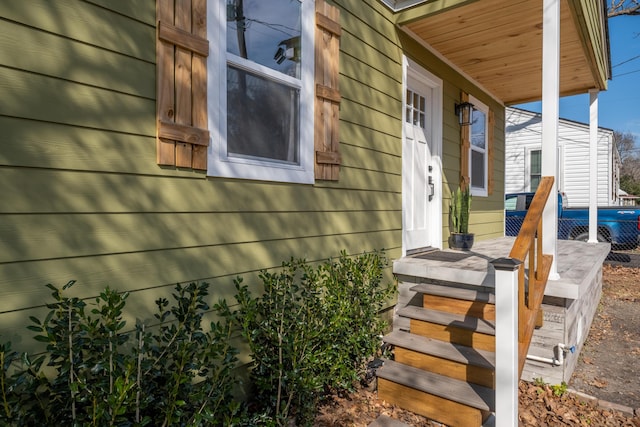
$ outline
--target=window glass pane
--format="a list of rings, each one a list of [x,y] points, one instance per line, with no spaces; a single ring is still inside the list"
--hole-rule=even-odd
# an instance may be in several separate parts
[[[299,131],[299,90],[259,76],[238,68],[228,66],[227,77],[227,100],[228,104],[227,125],[227,147],[229,156],[253,157],[279,161],[295,164],[299,164],[298,135]]]
[[[301,2],[297,0],[227,0],[227,51],[231,53],[294,77],[300,78],[300,69],[299,65],[301,52],[300,42],[301,30]]]
[[[486,114],[482,111],[474,109],[472,115],[473,115],[471,129],[471,144],[477,147],[484,149],[486,144],[485,142],[486,128]]]
[[[532,175],[531,177],[530,184],[530,191],[534,192],[537,191],[537,188],[539,185],[541,178],[539,175],[537,176]]]
[[[472,187],[480,188],[484,188],[485,184],[485,169],[484,154],[475,150],[471,150],[471,183]]]
[[[539,175],[541,172],[541,151],[539,150],[535,150],[530,152],[531,160],[530,171],[531,169],[531,174],[534,174]]]
[[[541,179],[541,150],[535,150],[530,152],[530,191],[536,191]]]

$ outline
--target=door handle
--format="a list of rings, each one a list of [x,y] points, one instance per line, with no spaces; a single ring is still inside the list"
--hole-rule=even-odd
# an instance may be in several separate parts
[[[432,201],[433,198],[435,193],[435,187],[434,185],[432,176],[429,176],[428,179],[428,185],[430,193],[428,196],[428,201]]]

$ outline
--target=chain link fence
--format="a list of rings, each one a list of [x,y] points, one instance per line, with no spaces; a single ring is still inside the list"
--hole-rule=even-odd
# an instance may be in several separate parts
[[[612,250],[626,250],[636,248],[638,244],[639,228],[639,223],[637,218],[612,221],[599,222],[598,227],[597,238],[599,242],[607,242],[612,243]],[[588,220],[571,218],[565,219],[558,219],[558,239],[565,240],[570,240],[587,241],[589,237],[589,233]],[[520,230],[524,217],[520,216],[511,216],[507,214],[505,222],[505,235],[510,236],[516,236]]]

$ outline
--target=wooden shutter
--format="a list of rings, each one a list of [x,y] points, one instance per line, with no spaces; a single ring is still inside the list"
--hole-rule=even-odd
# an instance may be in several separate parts
[[[460,187],[464,189],[470,184],[469,168],[470,146],[470,134],[469,125],[460,126],[461,132],[460,166]],[[461,92],[461,102],[464,103],[469,101],[469,95],[465,92]]]
[[[206,38],[206,0],[157,0],[157,164],[205,170],[207,167],[207,147],[209,143],[209,133],[207,129],[207,76],[206,63],[209,50],[209,44]]]
[[[494,164],[493,160],[494,154],[494,128],[495,122],[494,111],[490,109],[488,117],[487,144],[487,170],[488,176],[487,180],[488,184],[488,188],[487,190],[489,195],[493,194],[494,182]]]
[[[338,85],[339,75],[339,55],[341,28],[339,21],[339,10],[335,7],[328,4],[323,0],[316,0],[315,64],[315,112],[314,125],[315,133],[314,138],[315,144],[315,178],[321,180],[338,180],[341,159],[339,151],[339,111],[341,98]]]

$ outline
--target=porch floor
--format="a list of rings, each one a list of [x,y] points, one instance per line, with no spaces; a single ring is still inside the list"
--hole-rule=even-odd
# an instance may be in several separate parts
[[[404,257],[394,261],[393,270],[396,275],[418,277],[437,281],[462,283],[472,285],[494,287],[494,270],[490,262],[495,259],[508,256],[516,237],[502,237],[494,239],[475,242],[471,251],[459,251],[448,249]],[[580,299],[602,266],[602,264],[610,250],[609,243],[588,243],[576,241],[559,240],[557,246],[557,268],[560,278],[556,280],[548,280],[545,295],[559,298]]]

